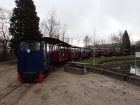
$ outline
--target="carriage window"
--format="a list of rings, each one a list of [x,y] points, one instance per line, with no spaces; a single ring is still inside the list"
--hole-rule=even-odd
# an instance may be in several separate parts
[[[33,42],[35,43],[31,43],[31,50],[40,50],[40,43],[38,42]]]
[[[21,42],[20,45],[20,50],[27,50],[29,47],[29,43],[25,42]]]

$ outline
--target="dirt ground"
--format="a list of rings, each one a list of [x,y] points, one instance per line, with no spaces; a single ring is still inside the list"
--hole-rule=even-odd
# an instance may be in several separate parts
[[[34,83],[33,87],[26,93],[16,105],[140,105],[140,87],[136,86],[135,86],[124,81],[122,81],[105,76],[88,72],[86,75],[80,75],[72,74],[63,71],[63,68],[61,68],[56,70],[50,74],[41,82]],[[16,85],[20,83],[21,82],[17,81],[16,69],[12,69],[11,71],[7,72],[4,73],[0,75],[0,95],[12,84]],[[0,65],[0,70],[5,68],[14,67],[16,67],[16,65],[12,65],[12,66],[8,64],[2,64],[4,65]],[[11,101],[12,97],[8,99]],[[10,103],[5,104],[10,105]],[[17,92],[15,95],[18,94]]]

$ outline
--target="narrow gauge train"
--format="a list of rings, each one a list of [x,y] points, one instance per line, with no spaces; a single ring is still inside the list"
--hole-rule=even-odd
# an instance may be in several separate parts
[[[94,51],[87,49],[89,48],[85,48],[74,46],[73,46],[57,39],[48,37],[43,37],[45,38],[21,38],[19,42],[18,43],[17,52],[18,50],[18,60],[17,64],[18,80],[23,81],[42,81],[45,76],[52,71],[52,66],[55,66],[59,64],[63,63],[67,61],[73,61],[81,59],[85,59],[88,58],[93,57],[94,54],[93,53]],[[117,52],[105,49],[96,49],[95,51],[95,55],[96,57],[105,56],[113,56],[124,55],[128,55],[127,50],[126,50],[123,52]]]
[[[95,51],[91,50],[90,53],[90,57],[93,57],[95,52],[95,57],[99,57],[103,56],[107,57],[116,56],[125,56],[129,55],[128,50],[129,49],[123,49],[122,51],[118,50],[114,50],[107,48],[101,48],[99,49],[95,49]]]

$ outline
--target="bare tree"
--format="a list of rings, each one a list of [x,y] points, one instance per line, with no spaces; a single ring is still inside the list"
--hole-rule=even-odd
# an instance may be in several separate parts
[[[70,39],[69,36],[65,36],[65,42],[69,44]]]
[[[40,23],[40,30],[43,35],[43,37],[49,36],[48,37],[60,39],[60,34],[61,30],[60,32],[61,26],[59,21],[57,21],[56,11],[54,10],[53,10],[49,13],[48,14],[44,20]],[[49,45],[49,49],[50,51],[53,50],[53,46],[51,45]]]
[[[7,46],[10,39],[9,30],[9,28],[10,24],[9,24],[11,12],[3,8],[0,8],[0,41],[1,49],[3,53],[2,56],[3,54],[3,59],[6,59],[7,51]]]
[[[76,43],[75,46],[78,46],[80,41],[80,39],[76,39]]]
[[[103,39],[99,40],[100,45],[98,46],[101,48],[108,48],[108,45],[106,39]]]
[[[43,35],[43,37],[47,36],[52,38],[56,38],[66,42],[66,41],[69,42],[69,39],[67,35],[66,34],[67,26],[65,25],[61,26],[63,25],[61,24],[60,23],[57,19],[56,12],[55,10],[52,10],[40,24],[40,30]],[[49,45],[49,49],[52,50],[53,48],[53,46],[51,45]]]
[[[73,45],[73,38],[67,37],[67,43]]]
[[[86,47],[90,46],[91,41],[89,37],[87,36],[89,35],[86,35],[83,41],[83,42],[85,46]]]
[[[119,31],[118,35],[118,39],[117,37],[116,42],[120,43],[121,45],[122,41],[123,33],[122,31]]]
[[[66,41],[64,40],[68,38],[68,35],[66,38],[66,33],[67,27],[64,23],[64,25],[61,31],[61,40],[64,41]]]
[[[40,22],[39,27],[40,27],[40,31],[43,35],[43,37],[48,36],[47,33],[48,35],[47,27],[46,20],[42,20],[44,21]]]
[[[101,39],[100,42],[100,44],[106,44],[106,40],[105,39]]]
[[[115,42],[116,36],[115,34],[112,34],[108,40],[108,44],[110,44],[110,46],[114,51],[116,48],[116,44],[115,46],[116,40]]]
[[[40,30],[43,35],[44,36],[48,36],[54,38],[58,38],[58,40],[60,36],[60,32],[61,26],[60,28],[60,23],[61,22],[57,21],[56,11],[54,10],[53,10],[48,14],[49,15],[45,17],[47,18],[43,20],[40,24]]]
[[[111,48],[115,50],[115,49],[120,48],[121,48],[122,39],[123,35],[122,31],[119,31],[118,35],[114,34],[111,35],[109,39],[109,43],[111,44]]]
[[[98,49],[100,48],[100,42],[101,41],[97,40],[95,42],[95,48],[99,48]],[[93,44],[94,46],[94,43]]]

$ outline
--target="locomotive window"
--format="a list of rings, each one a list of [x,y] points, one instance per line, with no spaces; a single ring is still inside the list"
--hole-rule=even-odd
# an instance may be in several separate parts
[[[20,50],[27,50],[29,47],[29,43],[25,42],[21,42],[20,45]]]
[[[40,50],[40,43],[38,42],[33,42],[35,43],[31,43],[31,50]]]

